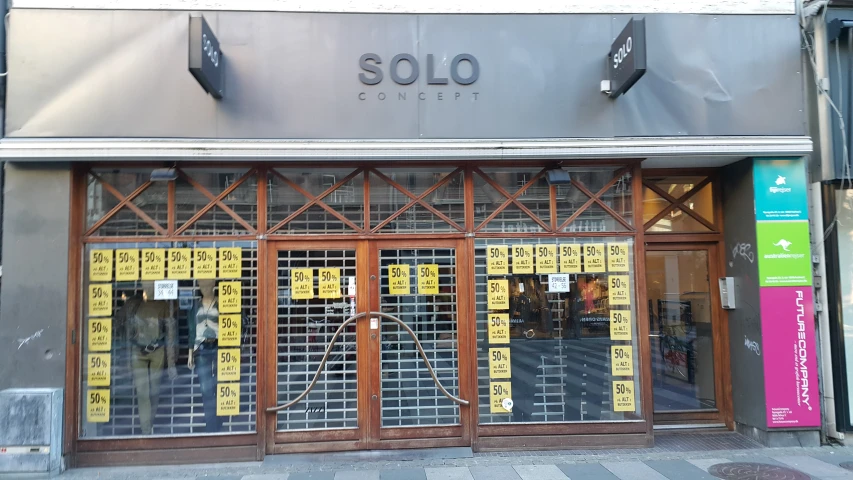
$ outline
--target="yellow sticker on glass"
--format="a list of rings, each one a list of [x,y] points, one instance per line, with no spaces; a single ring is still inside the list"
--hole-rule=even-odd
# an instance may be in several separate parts
[[[600,273],[605,272],[605,263],[604,244],[598,243],[583,244],[584,273]]]
[[[418,292],[422,295],[434,295],[439,293],[438,266],[437,264],[422,264],[418,266]]]
[[[112,318],[94,318],[89,320],[88,339],[88,345],[89,351],[110,351],[112,346]]]
[[[220,314],[218,318],[218,344],[220,347],[227,346],[240,346],[241,342],[241,327],[242,329],[241,316],[238,314]]]
[[[242,304],[241,287],[241,282],[237,281],[232,281],[228,282],[220,282],[218,286],[219,291],[218,295],[219,307],[219,313],[240,313]]]
[[[111,250],[99,249],[101,250],[92,250],[90,253],[90,271],[89,280],[95,282],[108,282],[112,280],[113,268],[113,251]]]
[[[313,299],[314,295],[313,285],[314,281],[313,274],[313,269],[309,268],[296,268],[291,270],[291,297],[295,300],[300,300]]]
[[[630,305],[630,300],[629,275],[609,275],[609,288],[608,292],[609,298],[610,305]]]
[[[342,297],[341,284],[341,273],[340,268],[322,268],[318,270],[319,288],[319,298],[326,299],[337,299]]]
[[[560,269],[561,273],[581,273],[581,253],[582,247],[578,244],[563,244],[559,246],[560,256]]]
[[[89,386],[110,386],[111,360],[111,353],[99,353],[97,354],[89,354],[87,364],[87,381]]]
[[[490,382],[489,388],[490,398],[490,413],[495,414],[504,414],[511,413],[512,403],[512,391],[511,382]]]
[[[510,348],[506,347],[501,348],[489,348],[489,366],[490,378],[511,378]]]
[[[536,257],[536,274],[544,274],[557,273],[557,246],[554,244],[540,244],[535,247]]]
[[[615,412],[632,412],[636,410],[635,404],[634,385],[634,381],[613,381],[613,408]]]
[[[512,247],[512,268],[513,274],[534,274],[534,264],[533,245],[516,245]]]
[[[505,245],[496,245],[487,247],[487,275],[505,275],[509,273],[508,268],[508,247]]]
[[[488,316],[488,342],[494,344],[505,344],[510,343],[509,334],[509,313],[490,313]]]
[[[632,319],[630,310],[610,310],[610,340],[632,340]]]
[[[634,371],[633,362],[633,350],[632,346],[618,345],[613,345],[611,348],[611,368],[613,376],[632,376]]]
[[[233,279],[242,277],[242,249],[238,247],[219,248],[219,270],[220,278],[224,278]]]
[[[487,306],[489,310],[507,310],[509,306],[508,283],[507,279],[488,280],[488,304]]]
[[[89,423],[98,423],[109,422],[110,418],[110,389],[88,389],[86,395],[86,418]]]
[[[240,411],[240,383],[218,383],[216,389],[216,416],[228,416],[239,415]]]
[[[627,243],[609,243],[607,246],[607,252],[608,272],[629,272],[628,254],[629,248]]]
[[[407,264],[395,264],[388,266],[389,288],[389,293],[392,295],[411,295],[410,272],[410,266]]]
[[[194,269],[193,273],[195,279],[216,279],[216,258],[217,253],[215,248],[198,248],[194,250]]]
[[[110,316],[112,313],[112,284],[91,284],[89,287],[89,307],[88,314],[90,317],[105,316]]]
[[[141,276],[142,280],[162,280],[165,276],[165,249],[142,249],[142,269]]]
[[[220,381],[240,381],[240,348],[233,348],[231,349],[219,349],[217,359],[217,379]]]
[[[118,249],[115,254],[115,261],[116,263],[115,270],[116,281],[134,281],[139,280],[139,249]]]
[[[168,263],[168,278],[170,279],[183,280],[191,278],[191,249],[187,248],[178,248],[174,249],[169,249],[167,253]]]

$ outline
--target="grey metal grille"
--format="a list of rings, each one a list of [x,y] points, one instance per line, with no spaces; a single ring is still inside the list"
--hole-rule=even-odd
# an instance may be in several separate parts
[[[479,415],[481,424],[494,423],[515,423],[624,420],[626,414],[612,411],[611,345],[632,344],[637,353],[636,324],[632,326],[633,338],[631,342],[609,340],[609,319],[586,317],[578,313],[578,299],[566,293],[545,292],[551,316],[550,333],[538,332],[531,338],[511,332],[509,344],[490,344],[488,340],[488,280],[498,278],[537,278],[547,286],[548,275],[512,275],[512,267],[509,275],[487,275],[486,246],[499,244],[514,245],[559,244],[618,241],[613,238],[580,239],[576,238],[550,239],[509,239],[477,240],[475,248],[475,274]],[[512,379],[494,379],[512,383],[513,412],[506,414],[490,413],[490,388],[489,347],[510,347]],[[570,274],[571,290],[577,290],[579,279],[586,279],[588,274]],[[595,306],[607,314],[609,307],[606,299],[597,301]],[[635,402],[639,408],[640,397],[639,382],[635,380]],[[578,334],[582,329],[592,333],[585,336]],[[632,274],[631,297],[635,298]],[[630,243],[630,239],[622,238],[617,240]],[[510,330],[520,328],[513,326],[511,318]],[[598,274],[605,279],[608,274]],[[637,310],[631,305],[632,314]],[[574,323],[567,321],[572,316]],[[635,359],[635,379],[637,364]]]
[[[257,347],[257,317],[258,273],[257,242],[219,241],[215,242],[144,242],[89,245],[84,254],[83,271],[89,272],[89,250],[96,249],[193,248],[242,247],[242,276],[239,280],[242,285],[242,314],[244,318],[242,327],[240,373],[240,415],[224,417],[221,433],[239,433],[254,432],[256,423]],[[190,341],[188,337],[188,314],[199,294],[194,280],[180,280],[179,285],[179,299],[176,306],[178,347],[176,362],[178,377],[171,382],[166,375],[164,366],[159,405],[154,420],[152,437],[205,434],[205,425],[201,386],[197,377],[198,365],[195,371],[189,369],[187,364]],[[86,332],[81,336],[82,352],[81,424],[80,437],[86,439],[142,436],[139,421],[139,412],[132,374],[127,358],[129,353],[128,344],[113,333],[111,376],[111,386],[98,388],[109,388],[111,392],[110,421],[103,423],[88,423],[86,417],[87,369],[88,339]],[[140,290],[141,281],[113,283],[113,313],[117,312],[126,301]],[[89,281],[87,272],[84,277],[83,300],[84,314]],[[83,326],[87,326],[88,316],[83,315]]]
[[[278,252],[277,279],[277,388],[279,404],[287,403],[305,391],[312,380],[333,334],[345,320],[354,314],[354,305],[346,295],[350,280],[355,282],[356,268],[355,250],[292,250]],[[286,431],[312,429],[331,429],[354,428],[358,427],[356,325],[351,323],[348,330],[340,336],[319,381],[306,398],[295,405],[278,413],[277,429]],[[295,268],[313,268],[314,298],[310,300],[293,300],[291,293],[291,271]],[[340,268],[342,297],[337,299],[319,299],[318,272],[319,268]]]
[[[383,312],[400,318],[416,333],[438,378],[450,393],[459,396],[459,373],[457,327],[457,269],[454,249],[380,250],[381,306]],[[382,427],[388,427],[460,424],[459,407],[448,399],[437,389],[410,336],[395,323],[388,321],[381,321],[382,343],[381,375],[382,379]],[[409,264],[411,295],[392,295],[389,291],[389,265]],[[418,295],[418,265],[438,264],[439,295]]]

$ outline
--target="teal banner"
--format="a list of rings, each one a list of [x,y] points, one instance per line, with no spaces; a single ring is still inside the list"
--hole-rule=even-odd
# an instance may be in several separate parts
[[[755,159],[753,169],[756,216],[756,221],[781,220],[808,220],[808,214],[807,206],[808,184],[804,158],[794,159]]]

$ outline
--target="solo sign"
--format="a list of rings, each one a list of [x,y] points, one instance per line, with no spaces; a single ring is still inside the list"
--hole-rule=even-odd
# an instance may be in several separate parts
[[[222,54],[218,40],[202,16],[190,16],[189,27],[189,70],[205,90],[216,99],[222,99],[224,92]]]
[[[610,98],[615,98],[625,93],[642,77],[646,70],[646,57],[645,24],[644,19],[632,19],[626,26],[612,44],[610,49],[608,66],[610,85]]]

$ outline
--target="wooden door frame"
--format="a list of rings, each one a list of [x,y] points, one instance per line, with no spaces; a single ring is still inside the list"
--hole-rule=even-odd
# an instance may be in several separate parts
[[[356,311],[367,311],[367,283],[365,273],[368,260],[367,241],[354,240],[316,240],[296,242],[289,240],[276,241],[270,240],[267,245],[266,274],[263,280],[266,284],[268,297],[264,335],[263,361],[267,366],[263,382],[266,386],[259,411],[263,416],[265,431],[266,454],[301,453],[365,449],[367,440],[367,418],[362,416],[362,409],[358,407],[357,420],[358,427],[351,429],[329,430],[300,430],[292,432],[277,431],[277,412],[266,412],[266,409],[277,405],[278,345],[278,252],[283,251],[338,250],[351,250],[356,252]],[[356,327],[356,344],[357,352],[363,352],[366,347],[366,322],[357,322]],[[357,376],[364,378],[368,371],[367,363],[363,359],[364,355],[357,355]],[[357,405],[364,405],[367,401],[367,391],[359,387],[357,395]]]
[[[716,423],[723,423],[730,429],[734,427],[732,408],[728,315],[719,302],[719,285],[716,280],[725,269],[725,256],[722,251],[722,241],[694,241],[692,242],[678,242],[646,243],[645,252],[662,251],[708,251],[708,270],[709,279],[714,359],[715,383],[715,391],[717,410],[705,412],[653,413],[653,418],[656,425]],[[653,401],[654,378],[649,385],[652,392],[652,403]]]
[[[370,311],[379,311],[381,270],[379,251],[385,249],[414,249],[451,248],[455,251],[457,279],[456,283],[457,353],[460,397],[470,402],[469,406],[460,406],[460,424],[456,425],[428,427],[381,427],[381,341],[371,341],[367,351],[376,367],[370,369],[370,392],[377,397],[370,402],[370,438],[368,449],[423,448],[460,446],[471,446],[471,433],[473,426],[472,408],[477,404],[476,380],[470,375],[472,360],[469,355],[472,338],[470,325],[472,321],[468,314],[468,303],[470,299],[469,256],[464,254],[467,245],[462,235],[454,239],[419,240],[402,238],[369,240],[369,289]],[[473,361],[476,369],[476,356]]]
[[[476,405],[476,386],[469,373],[472,369],[468,364],[471,338],[466,303],[471,288],[465,276],[470,269],[468,256],[463,254],[465,246],[464,237],[452,239],[362,239],[295,242],[291,240],[269,241],[267,246],[266,275],[265,279],[268,297],[264,335],[263,355],[268,363],[264,378],[265,386],[261,410],[264,414],[266,454],[344,450],[415,448],[470,445],[472,424],[471,407],[461,406],[460,411],[460,424],[454,426],[381,428],[381,346],[379,341],[371,341],[368,321],[359,321],[356,326],[357,377],[368,380],[360,382],[357,396],[358,410],[358,427],[354,429],[326,430],[303,430],[292,432],[277,431],[277,414],[265,410],[277,404],[277,360],[277,344],[278,252],[290,250],[354,250],[356,254],[356,312],[377,311],[379,299],[380,272],[379,249],[455,248],[456,259],[457,283],[457,341],[459,368],[460,395]]]

